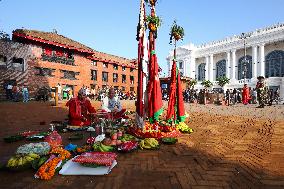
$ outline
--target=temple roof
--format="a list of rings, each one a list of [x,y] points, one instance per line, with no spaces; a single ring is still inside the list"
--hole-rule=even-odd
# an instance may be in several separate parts
[[[13,31],[13,37],[20,37],[45,43],[63,47],[71,49],[74,49],[83,52],[87,52],[92,53],[93,51],[94,50],[78,42],[64,36],[56,33],[54,32],[46,32],[34,30],[21,29],[17,29]]]

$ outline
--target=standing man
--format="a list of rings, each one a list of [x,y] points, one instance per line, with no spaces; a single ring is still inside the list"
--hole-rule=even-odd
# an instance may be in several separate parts
[[[26,85],[24,85],[22,89],[23,102],[28,102],[29,98],[29,94],[28,89]]]
[[[231,94],[229,89],[227,89],[225,95],[225,102],[228,107],[230,104],[230,102]]]
[[[18,102],[19,94],[19,89],[16,83],[15,84],[12,88],[13,98],[13,100],[16,102]]]
[[[13,98],[12,89],[13,87],[10,82],[7,84],[7,86],[8,100],[12,100]]]
[[[258,109],[259,108],[264,108],[265,99],[266,93],[265,95],[266,91],[265,80],[264,82],[265,78],[263,76],[259,76],[257,77],[258,81],[256,85],[257,95],[259,103]]]
[[[58,100],[62,100],[62,88],[59,82],[57,86],[58,90]]]

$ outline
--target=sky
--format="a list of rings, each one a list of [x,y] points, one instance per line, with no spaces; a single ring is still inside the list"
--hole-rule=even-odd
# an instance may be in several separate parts
[[[52,31],[56,29],[58,33],[77,41],[99,51],[131,59],[137,57],[137,51],[136,30],[139,14],[139,6],[140,0],[0,0],[0,29],[11,35],[12,31],[19,28],[32,29],[43,31]],[[158,35],[156,49],[159,64],[165,73],[168,69],[166,59],[169,52],[173,48],[169,43],[169,30],[174,20],[185,29],[185,37],[183,41],[178,42],[178,46],[187,44],[190,42],[196,45],[225,38],[233,35],[251,31],[281,22],[284,22],[284,0],[159,0],[156,9],[156,14],[162,18],[162,26],[158,31]]]

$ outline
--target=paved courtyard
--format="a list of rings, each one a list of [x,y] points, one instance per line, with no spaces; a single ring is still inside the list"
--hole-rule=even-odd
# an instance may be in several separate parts
[[[240,105],[228,107],[222,106],[186,104],[186,109],[190,116],[189,125],[194,129],[194,133],[180,137],[177,144],[169,146],[162,145],[158,151],[139,151],[128,154],[118,154],[118,166],[114,168],[110,174],[106,176],[55,176],[51,181],[43,181],[33,178],[34,171],[30,170],[22,172],[0,172],[1,181],[0,188],[103,188],[161,188],[165,189],[194,188],[284,188],[284,136],[284,105],[267,107],[263,109],[258,109],[253,105],[246,106]],[[64,120],[67,116],[67,110],[62,103],[59,107],[51,107],[49,103],[32,102],[27,104],[17,103],[0,103],[0,122],[1,128],[0,137],[14,134],[20,131],[36,129],[47,130],[49,122],[53,120]],[[0,157],[2,162],[8,159],[23,142],[8,144],[1,141]],[[124,101],[124,106],[134,110],[134,101]],[[66,138],[71,134],[67,133],[62,135],[66,145],[70,141]],[[94,105],[98,107],[97,101]],[[83,143],[79,140],[78,144]]]

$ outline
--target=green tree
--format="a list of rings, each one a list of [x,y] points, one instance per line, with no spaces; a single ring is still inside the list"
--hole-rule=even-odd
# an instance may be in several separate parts
[[[0,33],[0,40],[10,40],[10,38],[9,34],[8,34],[5,32],[1,30]]]

